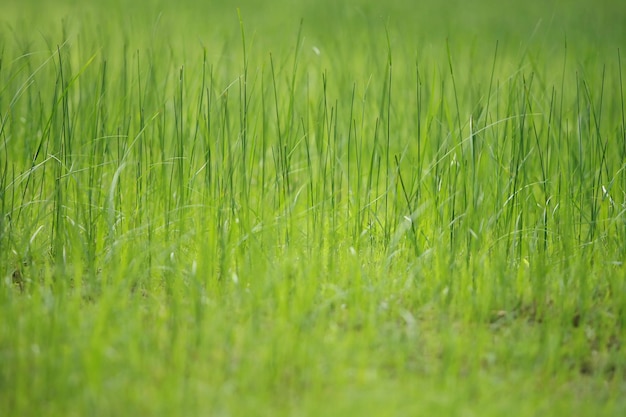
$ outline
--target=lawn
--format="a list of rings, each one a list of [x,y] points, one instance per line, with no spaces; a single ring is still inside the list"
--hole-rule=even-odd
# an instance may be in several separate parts
[[[618,1],[421,1],[218,1],[22,0],[0,5],[0,416],[390,416],[433,415],[488,416],[621,416],[626,414],[626,153],[626,5]]]

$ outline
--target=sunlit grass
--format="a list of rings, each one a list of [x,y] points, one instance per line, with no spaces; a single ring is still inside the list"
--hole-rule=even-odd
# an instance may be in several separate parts
[[[531,2],[508,12],[489,1],[472,6],[415,5],[398,0],[383,6],[363,1],[351,5],[275,3],[208,6],[191,2],[180,8],[157,2],[44,6],[29,0],[20,12],[7,5],[0,37],[0,408],[10,415],[401,415],[412,414],[621,415],[626,407],[624,338],[626,222],[626,131],[623,76],[624,8],[607,0],[604,8],[567,7]]]

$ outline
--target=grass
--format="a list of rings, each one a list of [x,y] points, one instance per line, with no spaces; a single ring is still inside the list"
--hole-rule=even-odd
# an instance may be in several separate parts
[[[489,1],[414,4],[408,1],[335,3],[241,2],[237,6],[149,1],[128,5],[121,1],[44,4],[30,0],[3,6],[0,45],[0,411],[9,416],[128,415],[622,415],[626,409],[625,301],[626,209],[626,112],[624,102],[624,6],[608,0],[592,7],[582,1],[510,5]]]

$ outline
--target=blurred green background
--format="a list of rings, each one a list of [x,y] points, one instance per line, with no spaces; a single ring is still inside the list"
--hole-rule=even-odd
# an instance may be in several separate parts
[[[386,26],[393,40],[407,42],[415,48],[441,44],[447,37],[452,41],[462,41],[464,47],[470,47],[474,42],[493,43],[497,40],[509,48],[524,47],[530,44],[551,46],[564,44],[566,38],[571,45],[592,45],[600,51],[624,46],[626,38],[626,2],[615,0],[572,0],[524,1],[472,0],[424,1],[388,0],[384,2],[368,0],[357,0],[346,2],[323,0],[319,1],[271,0],[210,1],[182,0],[175,2],[160,0],[129,1],[125,0],[68,0],[48,1],[34,0],[12,1],[0,5],[0,13],[3,25],[15,28],[30,26],[34,36],[39,32],[45,33],[58,25],[60,19],[79,20],[84,24],[96,27],[114,25],[136,37],[155,35],[144,32],[149,28],[159,32],[173,27],[174,39],[192,42],[225,35],[238,31],[237,9],[241,10],[248,34],[254,34],[258,43],[272,47],[294,37],[299,25],[300,19],[304,19],[304,34],[322,47],[331,48],[339,44],[358,48],[368,36],[384,36]]]

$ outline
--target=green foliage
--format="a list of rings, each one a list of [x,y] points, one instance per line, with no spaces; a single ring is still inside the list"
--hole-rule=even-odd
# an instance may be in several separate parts
[[[9,415],[416,415],[420,414],[621,415],[626,411],[625,359],[626,155],[623,49],[626,39],[625,7],[618,1],[508,4],[491,0],[411,3],[407,0],[338,2],[245,1],[233,6],[227,2],[25,2],[3,6],[0,33],[0,410]]]

